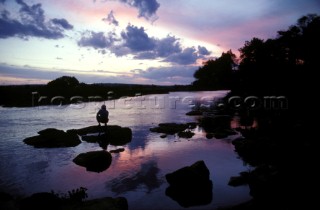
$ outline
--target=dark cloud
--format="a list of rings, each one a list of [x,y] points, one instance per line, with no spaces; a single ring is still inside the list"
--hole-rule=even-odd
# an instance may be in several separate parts
[[[206,47],[198,46],[198,51],[200,55],[205,55],[203,56],[208,55],[210,55],[212,53],[205,48]]]
[[[63,28],[67,30],[73,29],[73,26],[71,24],[70,25],[66,19],[61,19],[53,18],[55,19],[51,19],[51,22],[56,25],[59,25]]]
[[[50,39],[58,39],[64,37],[64,30],[68,30],[74,27],[70,24],[64,19],[53,19],[49,21],[46,21],[44,11],[41,4],[35,4],[30,6],[22,0],[16,0],[16,3],[20,5],[18,19],[12,18],[10,16],[10,12],[6,10],[1,11],[0,26],[0,38],[18,37],[22,38],[33,37],[38,37]]]
[[[119,0],[119,1],[127,4],[138,9],[139,14],[138,17],[142,17],[146,19],[147,20],[155,21],[158,18],[156,14],[157,11],[160,6],[160,4],[156,1],[158,0]]]
[[[155,39],[149,37],[144,28],[142,27],[138,28],[138,27],[132,25],[128,25],[125,31],[121,33],[121,36],[124,42],[124,46],[127,47],[134,52],[138,52],[143,51],[153,50],[155,47],[156,46]]]
[[[6,0],[0,0],[0,3],[3,4],[4,4]]]
[[[102,32],[98,32],[88,31],[84,33],[78,43],[79,46],[88,47],[92,47],[96,49],[100,49],[107,48],[113,45],[113,44],[117,39],[115,38],[115,34],[111,32],[106,35]]]
[[[178,53],[182,51],[180,44],[177,38],[176,38],[172,36],[166,36],[168,37],[162,39],[148,38],[155,44],[151,51],[143,52],[140,53],[135,56],[135,58],[140,59],[147,59],[164,58],[174,53]]]
[[[158,57],[166,57],[171,55],[172,54],[181,52],[182,50],[180,43],[177,38],[176,38],[172,36],[167,36],[166,38],[158,40],[157,43],[157,53]]]
[[[134,56],[134,59],[162,59],[162,61],[169,62],[174,64],[187,65],[196,63],[197,59],[202,58],[207,58],[211,53],[206,48],[202,46],[198,46],[198,50],[194,47],[182,48],[179,39],[173,36],[168,35],[167,37],[161,39],[149,36],[143,27],[139,27],[135,26],[129,24],[126,28],[121,34],[121,37],[117,37],[115,33],[104,34],[103,32],[87,32],[82,35],[82,37],[78,43],[79,46],[90,47],[97,49],[108,49],[112,53],[113,53],[117,56],[122,56],[130,54]]]
[[[168,57],[164,59],[164,61],[178,64],[183,65],[194,64],[198,58],[200,58],[196,51],[197,50],[193,47],[188,47],[181,51],[182,52],[172,54],[168,56]]]
[[[102,19],[104,21],[105,21],[111,25],[111,24],[117,26],[119,25],[119,23],[116,19],[114,15],[114,13],[112,9],[109,14],[108,13],[107,17]]]

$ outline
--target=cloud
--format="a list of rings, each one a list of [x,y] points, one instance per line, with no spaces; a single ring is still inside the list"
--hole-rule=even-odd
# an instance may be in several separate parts
[[[188,66],[174,65],[176,66],[164,67],[151,67],[146,70],[137,70],[131,71],[135,73],[137,77],[140,77],[151,80],[154,82],[160,82],[164,81],[169,82],[173,84],[189,84],[193,81],[194,81],[193,75],[195,71],[198,67],[194,66]]]
[[[6,0],[0,0],[0,3],[3,4],[4,4]]]
[[[186,48],[182,51],[181,52],[172,54],[165,59],[163,60],[167,62],[175,63],[183,65],[186,65],[195,63],[198,58],[200,58],[197,53],[195,48],[193,47],[190,47]]]
[[[118,26],[119,24],[119,23],[114,16],[114,13],[112,9],[109,14],[108,13],[107,17],[102,19],[102,20],[107,22],[108,23],[110,24],[108,25],[113,25]]]
[[[161,39],[149,36],[143,27],[139,27],[129,24],[124,31],[122,31],[119,37],[113,32],[108,33],[88,31],[84,33],[78,43],[79,46],[86,47],[92,47],[96,49],[103,49],[108,50],[116,55],[116,56],[133,55],[135,59],[159,59],[165,62],[169,62],[173,64],[187,65],[196,63],[197,59],[206,58],[212,53],[202,46],[198,46],[198,49],[191,47],[184,48],[182,47],[179,39],[174,36],[169,35],[166,37]]]
[[[130,6],[138,9],[138,13],[139,13],[138,17],[142,17],[146,19],[147,20],[155,21],[158,18],[156,14],[157,11],[160,6],[160,4],[156,1],[158,0],[118,0],[121,2],[125,3]]]
[[[84,71],[60,69],[58,71],[55,69],[42,69],[30,66],[24,66],[24,67],[9,65],[2,63],[0,65],[0,84],[15,84],[19,83],[23,84],[30,83],[34,84],[45,83],[49,81],[65,75],[68,76],[75,76],[79,81],[87,83],[115,83],[138,84],[160,84],[164,85],[185,84],[189,84],[194,81],[193,75],[198,66],[183,66],[177,65],[170,67],[151,67],[146,70],[137,69],[130,72],[121,72],[105,70],[90,70]]]
[[[121,32],[121,36],[124,42],[124,46],[129,48],[130,49],[134,52],[137,52],[150,50],[154,49],[156,45],[155,40],[155,39],[149,37],[144,28],[142,27],[139,28],[135,26],[129,24],[126,28],[126,31]]]
[[[79,46],[88,47],[92,47],[96,49],[100,49],[107,48],[113,45],[113,44],[117,39],[115,38],[115,34],[112,32],[110,32],[106,35],[102,32],[86,31],[82,36],[78,43]]]
[[[56,25],[59,25],[63,28],[67,30],[73,29],[73,26],[71,24],[70,25],[66,19],[61,19],[53,18],[55,19],[51,19],[51,22]]]
[[[1,11],[0,24],[0,38],[18,37],[25,39],[29,37],[38,37],[50,39],[59,39],[64,37],[64,30],[69,30],[74,27],[70,24],[64,19],[58,19],[54,18],[49,21],[46,21],[44,11],[41,4],[35,4],[30,6],[22,0],[16,0],[16,3],[20,6],[19,13],[17,19],[11,18],[10,16],[10,12],[6,10]]]
[[[198,47],[198,51],[200,55],[209,55],[212,53],[205,48],[206,47],[199,46]]]

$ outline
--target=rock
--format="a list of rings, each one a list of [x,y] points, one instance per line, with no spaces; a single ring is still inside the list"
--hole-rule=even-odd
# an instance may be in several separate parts
[[[186,114],[186,115],[191,116],[201,116],[202,115],[202,111],[198,110],[193,110],[187,113]]]
[[[216,139],[220,139],[228,137],[230,135],[234,135],[237,133],[231,129],[217,129],[213,134],[213,135]]]
[[[241,176],[236,176],[230,177],[230,179],[228,183],[228,185],[232,186],[234,187],[243,185],[248,184],[248,177],[240,175]]]
[[[65,132],[62,130],[60,130],[52,128],[49,128],[38,132],[39,135],[27,138],[23,140],[25,144],[31,145],[37,148],[47,148],[66,147],[73,147],[79,145],[81,142],[78,135],[76,133],[70,132]]]
[[[95,199],[82,202],[81,204],[70,206],[65,206],[67,207],[62,210],[128,210],[128,203],[126,198],[122,197],[115,198],[107,197],[105,198]]]
[[[113,145],[117,146],[124,145],[128,143],[132,140],[132,132],[130,128],[117,126],[118,125],[107,125],[107,127],[106,128],[102,126],[101,127],[97,126],[91,126],[79,129],[77,129],[69,130],[69,132],[75,133],[81,136],[84,141],[93,142],[101,142],[101,140],[106,141],[110,144]],[[95,133],[103,134],[101,135],[86,135],[89,134],[97,134]]]
[[[211,139],[215,136],[211,133],[207,133],[206,136],[207,139]]]
[[[118,153],[123,152],[126,150],[123,148],[120,148],[118,149],[108,151],[111,153]]]
[[[166,178],[169,184],[172,185],[185,185],[186,183],[191,184],[200,184],[203,182],[207,183],[205,182],[209,181],[209,179],[210,173],[203,160],[196,162],[190,166],[187,166],[180,169],[172,173],[166,174]]]
[[[167,136],[168,135],[164,134],[159,137],[161,138],[166,138]]]
[[[197,127],[198,123],[194,122],[190,122],[188,123],[187,124],[189,129],[195,129]]]
[[[162,123],[157,126],[159,127],[150,128],[150,131],[153,132],[162,133],[166,134],[171,135],[181,132],[185,131],[187,129],[192,129],[196,128],[197,124],[198,123],[192,122],[184,124],[170,123]]]
[[[170,197],[174,200],[178,202],[182,207],[188,207],[202,205],[206,205],[212,202],[212,181],[208,178],[210,178],[210,173],[204,162],[205,161],[199,161],[190,166],[184,167],[172,173],[166,174],[166,179],[170,185],[166,190],[166,195]]]
[[[200,126],[203,127],[206,132],[210,132],[214,133],[216,129],[229,129],[231,128],[230,124],[231,120],[231,117],[227,115],[216,115],[218,116],[210,117],[204,117],[201,121]]]
[[[186,130],[189,126],[186,124],[169,123],[160,123],[158,127],[150,128],[150,131],[153,132],[168,134],[172,135],[179,132]]]
[[[20,201],[20,210],[31,210],[29,209],[36,210],[41,210],[45,209],[52,210],[60,209],[62,205],[62,200],[57,196],[52,193],[45,192],[41,193],[36,193]]]
[[[190,131],[181,131],[183,132],[179,132],[178,135],[180,138],[191,138],[196,134]]]
[[[113,210],[128,210],[128,203],[125,197],[121,197],[115,198],[107,197],[103,198],[84,201],[80,202],[58,197],[59,196],[52,193],[43,192],[45,193],[37,193],[20,201],[20,210],[42,210],[46,209],[51,210],[102,210],[108,209]]]
[[[76,158],[73,159],[73,162],[81,166],[86,167],[87,171],[100,172],[104,171],[104,170],[108,169],[111,164],[112,160],[112,157],[110,153],[106,151],[102,150],[103,151],[93,151],[79,154]]]

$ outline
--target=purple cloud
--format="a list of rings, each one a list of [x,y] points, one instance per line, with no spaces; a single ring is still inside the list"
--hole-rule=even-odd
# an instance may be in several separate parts
[[[61,19],[53,18],[55,19],[51,19],[51,22],[56,25],[59,26],[60,26],[65,29],[68,30],[73,29],[73,26],[71,24],[70,25],[66,19]]]
[[[144,28],[142,27],[138,28],[138,27],[132,25],[128,25],[125,31],[121,33],[121,36],[124,42],[124,46],[127,47],[134,52],[138,52],[152,50],[155,48],[156,44],[154,39],[149,37]]]
[[[189,47],[187,48],[186,48],[182,51],[178,53],[171,54],[171,55],[164,59],[164,61],[178,64],[183,65],[194,64],[199,57],[197,53],[195,48],[193,47]]]
[[[138,17],[142,17],[146,19],[147,20],[155,21],[158,18],[156,14],[157,11],[160,6],[160,4],[156,1],[158,0],[117,0],[119,1],[127,4],[138,9],[138,13],[139,13]]]
[[[112,9],[109,14],[108,13],[107,17],[102,19],[104,21],[105,21],[111,25],[111,24],[117,26],[119,25],[119,23],[116,19],[114,15],[114,13]]]
[[[210,55],[212,53],[205,48],[206,47],[198,46],[198,53],[201,55],[205,55],[203,56],[208,55]]]
[[[78,42],[78,46],[88,47],[92,47],[96,49],[106,49],[118,56],[122,56],[130,54],[134,56],[134,59],[162,59],[162,61],[174,64],[184,65],[195,64],[198,58],[206,58],[212,53],[202,46],[198,46],[198,50],[194,47],[182,48],[178,38],[169,35],[166,37],[161,39],[149,36],[143,27],[134,26],[129,24],[118,38],[115,33],[104,34],[103,32],[97,32],[89,31],[83,34],[82,38]]]
[[[113,44],[117,39],[115,38],[115,34],[110,32],[110,33],[106,35],[102,32],[98,32],[88,31],[87,32],[86,31],[78,42],[79,47],[80,46],[87,47],[92,47],[96,49],[100,49],[107,48],[113,45]]]
[[[41,4],[35,4],[30,6],[22,0],[16,0],[16,3],[20,5],[18,20],[10,17],[10,12],[6,10],[1,11],[0,24],[0,38],[18,37],[26,39],[28,37],[38,37],[50,39],[59,39],[64,37],[64,30],[69,30],[74,27],[70,24],[64,19],[53,19],[49,21],[45,21],[44,11]]]

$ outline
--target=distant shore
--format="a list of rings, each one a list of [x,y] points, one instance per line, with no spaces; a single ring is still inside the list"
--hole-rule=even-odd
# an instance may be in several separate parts
[[[63,105],[77,103],[96,101],[103,101],[117,99],[128,96],[128,97],[151,94],[165,94],[174,91],[190,91],[195,89],[189,85],[162,86],[154,85],[119,84],[88,84],[80,83],[73,87],[50,87],[47,85],[18,85],[0,86],[0,93],[2,97],[0,99],[0,106],[7,107],[27,107],[47,105]]]

